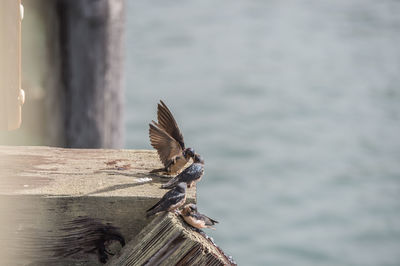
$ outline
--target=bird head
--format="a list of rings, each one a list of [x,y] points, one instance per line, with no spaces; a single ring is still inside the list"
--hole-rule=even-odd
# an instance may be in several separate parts
[[[186,204],[183,209],[183,213],[184,215],[188,215],[194,212],[197,212],[197,206],[194,204]]]
[[[204,164],[204,161],[200,155],[196,153],[193,158],[193,159],[195,163],[199,163]]]
[[[191,212],[197,212],[197,206],[194,204],[188,204],[187,206],[189,207]]]
[[[193,148],[186,148],[184,151],[184,157],[187,158],[193,158],[195,156],[195,152]]]

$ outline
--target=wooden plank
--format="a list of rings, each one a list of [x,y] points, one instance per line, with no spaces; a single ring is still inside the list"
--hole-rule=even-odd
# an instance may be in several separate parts
[[[130,242],[123,248],[119,254],[115,256],[109,261],[108,265],[112,266],[133,265],[236,265],[232,258],[223,253],[221,249],[213,243],[211,239],[202,232],[195,231],[191,227],[184,223],[182,219],[174,214],[170,213],[168,214],[161,214],[149,224]]]
[[[154,151],[142,150],[121,150],[67,149],[44,147],[18,147],[0,146],[0,239],[0,255],[4,258],[11,255],[8,261],[13,265],[17,256],[19,263],[32,263],[36,265],[50,264],[55,265],[72,265],[82,263],[86,265],[99,265],[99,258],[97,240],[89,240],[95,236],[99,238],[110,232],[111,236],[122,236],[127,243],[141,231],[153,218],[147,219],[144,212],[163,196],[166,190],[160,189],[161,183],[168,179],[148,174],[150,170],[161,166],[157,155]],[[196,188],[188,189],[188,201],[196,202]],[[119,247],[119,243],[111,244]]]
[[[21,123],[21,107],[22,103],[19,99],[21,84],[21,27],[20,4],[20,0],[2,0],[0,3],[0,83],[0,129],[5,130],[10,130],[19,128]]]

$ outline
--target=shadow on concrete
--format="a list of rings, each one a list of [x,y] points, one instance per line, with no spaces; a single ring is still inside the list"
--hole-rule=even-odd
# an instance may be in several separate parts
[[[111,175],[121,175],[138,178],[145,178],[147,179],[143,181],[139,181],[132,183],[124,184],[120,184],[114,185],[101,189],[86,194],[83,196],[88,196],[96,194],[101,193],[109,192],[118,190],[123,189],[139,186],[150,183],[164,183],[165,179],[170,177],[167,177],[148,173],[137,173],[133,174],[125,173],[118,171],[96,171],[99,172],[105,172]]]

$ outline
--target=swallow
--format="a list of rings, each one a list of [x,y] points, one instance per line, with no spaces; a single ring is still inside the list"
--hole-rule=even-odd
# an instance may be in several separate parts
[[[165,211],[174,211],[180,207],[185,203],[186,199],[186,189],[187,185],[184,183],[178,183],[174,188],[169,191],[163,196],[159,202],[158,202],[152,207],[146,211],[147,218],[157,213]]]
[[[195,154],[194,150],[191,148],[185,148],[183,136],[172,114],[164,102],[160,100],[157,112],[158,122],[152,121],[152,124],[149,124],[149,136],[152,147],[156,149],[160,159],[164,166],[163,168],[155,169],[149,173],[165,172],[168,174],[177,174]]]
[[[197,211],[197,206],[194,204],[186,204],[180,214],[185,221],[185,222],[194,227],[200,229],[205,228],[209,228],[215,230],[214,226],[213,228],[212,226],[219,222],[215,220],[210,218],[205,215],[202,214]]]
[[[179,183],[184,182],[186,183],[188,188],[191,188],[196,182],[200,181],[204,173],[204,161],[199,154],[195,154],[193,160],[194,160],[192,164],[179,174],[175,177],[170,180],[165,184],[164,184],[160,187],[165,188],[171,188],[175,186],[175,185]]]

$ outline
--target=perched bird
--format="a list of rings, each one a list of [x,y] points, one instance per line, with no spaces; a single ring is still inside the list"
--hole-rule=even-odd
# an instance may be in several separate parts
[[[194,150],[191,148],[185,148],[183,136],[172,114],[163,101],[160,101],[157,112],[158,122],[152,121],[153,124],[149,124],[149,135],[151,144],[157,151],[161,161],[165,167],[152,170],[151,173],[164,172],[168,174],[177,174],[195,154]]]
[[[187,204],[180,213],[183,218],[185,222],[194,227],[199,229],[206,228],[214,229],[215,230],[214,226],[213,228],[212,226],[219,222],[217,221],[212,219],[202,214],[197,211],[197,206],[194,204]]]
[[[147,217],[149,217],[157,213],[164,211],[174,211],[180,207],[185,203],[186,197],[186,186],[188,186],[184,183],[181,183],[169,191],[163,196],[159,202],[158,202],[152,207],[146,211],[147,213]]]
[[[200,181],[204,173],[204,161],[199,154],[195,154],[193,158],[194,162],[188,167],[178,175],[170,180],[165,184],[162,185],[162,188],[171,188],[175,186],[177,184],[181,182],[185,182],[187,184],[188,188],[191,188],[196,182]]]

